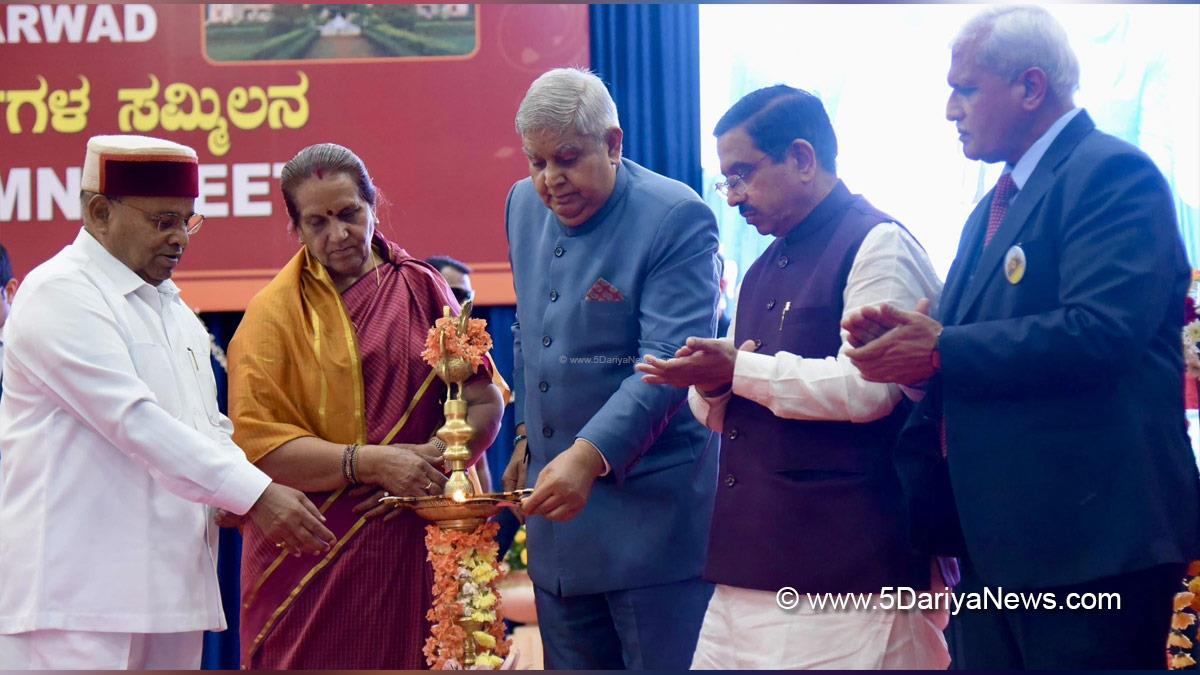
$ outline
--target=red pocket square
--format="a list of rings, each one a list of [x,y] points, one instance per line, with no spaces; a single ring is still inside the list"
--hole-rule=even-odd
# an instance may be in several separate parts
[[[607,302],[618,302],[624,299],[624,297],[620,290],[603,278],[599,278],[587,293],[585,297],[588,301]]]

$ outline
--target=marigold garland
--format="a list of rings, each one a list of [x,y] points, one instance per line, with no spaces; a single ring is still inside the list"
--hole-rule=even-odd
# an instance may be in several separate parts
[[[438,319],[427,335],[426,348],[421,355],[428,364],[435,367],[444,358],[462,357],[471,366],[472,372],[482,364],[485,356],[493,346],[492,337],[486,332],[486,320],[472,318],[468,320],[465,335],[460,333],[461,317],[443,317]],[[442,337],[444,336],[444,355]]]
[[[1176,594],[1170,632],[1167,645],[1167,664],[1169,669],[1190,669],[1198,666],[1194,656],[1197,639],[1197,622],[1200,615],[1200,561],[1194,561],[1189,566],[1183,582],[1184,590]],[[1184,361],[1189,386],[1195,386],[1194,380],[1200,377],[1200,314],[1197,309],[1200,292],[1200,270],[1194,270],[1191,284],[1185,297],[1184,328],[1182,332]]]
[[[497,523],[487,522],[469,533],[451,530],[443,530],[434,525],[427,526],[426,547],[434,572],[433,603],[426,616],[434,625],[423,649],[428,665],[433,669],[461,668],[465,658],[467,639],[475,642],[476,668],[493,669],[500,667],[512,644],[505,636],[505,625],[496,615],[495,608],[499,600],[497,586],[503,575],[497,562],[498,547],[495,537],[499,529]],[[469,637],[461,620],[468,617],[480,625]]]
[[[504,565],[506,565],[505,572],[522,571],[528,569],[527,533],[525,525],[523,523],[516,532],[505,557]]]
[[[1187,575],[1184,580],[1185,590],[1176,594],[1174,602],[1174,613],[1167,645],[1167,663],[1169,670],[1195,668],[1197,663],[1192,655],[1197,635],[1197,618],[1200,614],[1200,560],[1190,564],[1187,570]]]

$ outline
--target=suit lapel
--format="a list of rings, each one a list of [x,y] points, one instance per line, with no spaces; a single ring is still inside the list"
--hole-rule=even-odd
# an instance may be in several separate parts
[[[1059,166],[1067,159],[1081,140],[1096,127],[1085,111],[1081,111],[1061,132],[1038,163],[1026,184],[1015,196],[1005,217],[991,242],[985,247],[974,266],[974,275],[964,269],[962,275],[966,280],[966,289],[956,309],[956,320],[961,321],[979,299],[984,289],[999,273],[1004,256],[1028,224],[1030,215],[1053,183]],[[988,201],[990,210],[990,194]]]
[[[985,197],[976,207],[968,218],[962,234],[956,255],[948,274],[937,316],[943,324],[956,325],[961,319],[959,310],[961,297],[965,288],[970,281],[973,258],[970,254],[981,240],[982,230],[986,225],[987,206],[989,199]]]

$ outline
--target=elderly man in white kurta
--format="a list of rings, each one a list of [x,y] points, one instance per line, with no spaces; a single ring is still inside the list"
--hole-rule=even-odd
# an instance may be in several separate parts
[[[192,210],[198,191],[196,154],[189,147],[138,136],[106,136],[89,140],[82,181],[83,226],[74,242],[30,273],[18,292],[6,325],[5,375],[0,403],[0,447],[4,447],[0,491],[0,669],[47,668],[147,669],[200,667],[202,631],[225,629],[215,570],[216,532],[209,506],[247,515],[269,531],[281,548],[295,554],[324,552],[333,539],[316,507],[297,491],[271,482],[231,441],[231,422],[218,411],[206,329],[180,299],[179,289],[170,279],[189,240],[204,220]]]

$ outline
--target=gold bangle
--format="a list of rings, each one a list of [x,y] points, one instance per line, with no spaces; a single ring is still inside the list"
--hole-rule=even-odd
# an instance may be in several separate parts
[[[343,455],[342,468],[343,476],[349,485],[359,485],[356,472],[357,467],[358,451],[361,446],[358,444],[350,444],[345,447]]]

